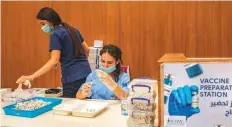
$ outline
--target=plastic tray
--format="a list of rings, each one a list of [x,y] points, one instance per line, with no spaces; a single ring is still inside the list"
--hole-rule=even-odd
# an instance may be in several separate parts
[[[80,106],[81,105],[85,104],[84,103],[83,101],[75,101],[71,102],[66,102],[59,105],[53,108],[53,113],[59,115],[71,115],[72,114],[72,110]]]
[[[29,111],[25,110],[19,110],[15,109],[15,105],[17,104],[10,105],[5,107],[3,107],[3,109],[6,115],[18,116],[22,117],[33,118],[42,114],[49,111],[54,107],[62,102],[62,99],[58,98],[51,98],[39,97],[35,97],[24,101],[21,102],[23,102],[31,100],[33,100],[37,99],[42,100],[47,102],[51,102],[51,104],[45,106],[38,109],[33,110]]]
[[[93,101],[77,100],[71,100],[73,101],[66,102],[53,108],[53,112],[54,114],[63,115],[70,115],[82,117],[93,117],[100,113],[102,111],[107,107],[108,103],[109,102],[101,102]]]
[[[73,116],[88,117],[94,117],[105,109],[108,104],[108,102],[99,102],[87,101],[82,105],[81,105],[78,107],[72,110],[72,114]]]

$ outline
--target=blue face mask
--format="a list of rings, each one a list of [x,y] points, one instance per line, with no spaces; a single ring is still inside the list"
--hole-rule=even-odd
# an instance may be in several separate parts
[[[46,24],[40,28],[46,33],[52,33],[53,32],[53,28],[51,27],[47,24]]]
[[[106,68],[101,65],[100,64],[100,69],[106,73],[108,73],[108,74],[116,70],[116,65],[112,66],[108,68]]]

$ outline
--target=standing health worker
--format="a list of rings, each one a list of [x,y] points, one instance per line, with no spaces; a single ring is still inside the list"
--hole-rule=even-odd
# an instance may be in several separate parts
[[[59,63],[60,61],[61,65],[62,73],[63,95],[65,97],[76,98],[76,93],[79,89],[81,85],[85,82],[86,78],[91,72],[89,64],[87,60],[86,54],[88,54],[89,50],[87,43],[84,40],[78,29],[75,28],[66,23],[62,22],[62,21],[57,12],[52,9],[48,7],[44,7],[37,13],[37,18],[41,26],[42,31],[50,35],[50,39],[49,52],[51,52],[51,57],[46,64],[37,71],[31,75],[27,76],[21,76],[16,82],[20,86],[25,83],[26,79],[32,81],[36,78],[46,73]]]

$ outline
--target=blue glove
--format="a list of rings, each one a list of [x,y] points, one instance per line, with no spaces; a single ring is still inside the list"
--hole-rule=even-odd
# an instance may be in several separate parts
[[[195,85],[191,86],[191,88],[187,85],[183,86],[185,87],[180,87],[175,90],[172,91],[170,96],[169,98],[168,111],[170,116],[186,116],[186,118],[188,118],[194,114],[201,112],[199,108],[192,108],[191,103],[192,105],[192,92],[198,92],[198,87]]]

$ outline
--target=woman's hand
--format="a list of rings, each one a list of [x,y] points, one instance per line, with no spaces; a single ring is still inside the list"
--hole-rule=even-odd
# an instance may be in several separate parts
[[[83,84],[83,86],[82,91],[81,91],[84,96],[86,97],[90,97],[91,95],[91,90],[92,84],[90,82]]]
[[[31,75],[29,76],[21,76],[16,82],[16,83],[19,84],[18,88],[22,88],[22,84],[23,84],[29,87],[30,89],[31,85],[30,81],[34,80],[33,79]]]
[[[96,70],[96,73],[99,79],[104,83],[108,83],[113,81],[110,75],[109,75],[101,70]]]
[[[118,86],[116,82],[113,80],[111,76],[104,72],[100,70],[96,70],[97,75],[100,81],[105,85],[106,85],[106,87],[112,91],[114,91],[117,87]]]

